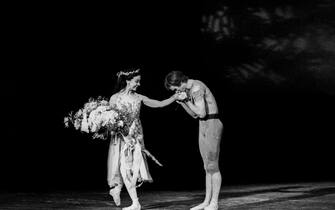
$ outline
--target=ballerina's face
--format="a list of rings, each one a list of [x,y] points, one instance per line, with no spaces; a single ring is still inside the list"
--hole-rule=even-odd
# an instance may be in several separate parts
[[[139,75],[134,77],[129,81],[127,81],[128,85],[130,90],[134,91],[138,90],[137,89],[140,85],[141,76]]]

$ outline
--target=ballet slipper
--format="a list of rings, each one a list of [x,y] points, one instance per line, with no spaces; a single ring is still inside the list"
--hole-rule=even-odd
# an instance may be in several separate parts
[[[112,197],[114,201],[116,206],[120,206],[121,205],[121,201],[120,196],[121,189],[118,189],[120,188],[116,186],[116,188],[115,186],[112,190],[111,188],[109,193]]]

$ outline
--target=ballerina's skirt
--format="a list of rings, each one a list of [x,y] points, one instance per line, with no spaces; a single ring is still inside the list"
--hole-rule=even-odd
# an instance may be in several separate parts
[[[129,145],[126,145],[122,139],[122,137],[116,137],[111,140],[109,148],[107,171],[107,179],[108,183],[111,187],[116,185],[123,184],[123,179],[127,177],[122,177],[120,168],[124,166],[126,170],[132,170],[137,166],[133,163],[139,163],[139,174],[138,181],[143,182],[151,182],[153,181],[151,176],[149,170],[146,157],[141,150],[141,146],[135,147],[132,149],[128,149]],[[134,152],[141,153],[136,157],[140,159],[134,159]],[[141,151],[135,151],[135,149],[139,150]],[[121,163],[124,159],[124,161],[121,165]]]

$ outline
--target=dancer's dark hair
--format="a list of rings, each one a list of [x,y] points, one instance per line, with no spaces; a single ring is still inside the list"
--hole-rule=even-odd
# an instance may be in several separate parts
[[[137,76],[140,75],[140,69],[138,68],[127,68],[120,71],[116,74],[117,78],[116,84],[113,92],[116,93],[120,91],[126,87],[127,83],[126,81],[128,81]]]
[[[176,86],[178,87],[183,83],[187,82],[188,78],[183,72],[179,71],[173,71],[169,73],[168,73],[165,78],[165,82],[164,84],[166,89],[169,90],[171,86]]]

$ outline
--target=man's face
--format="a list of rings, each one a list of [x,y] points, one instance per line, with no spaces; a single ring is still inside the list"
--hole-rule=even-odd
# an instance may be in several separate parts
[[[170,86],[170,88],[169,89],[174,92],[176,92],[180,89],[179,88],[178,86]]]
[[[176,92],[180,92],[185,91],[186,87],[186,83],[183,83],[179,86],[170,86],[170,90]]]

